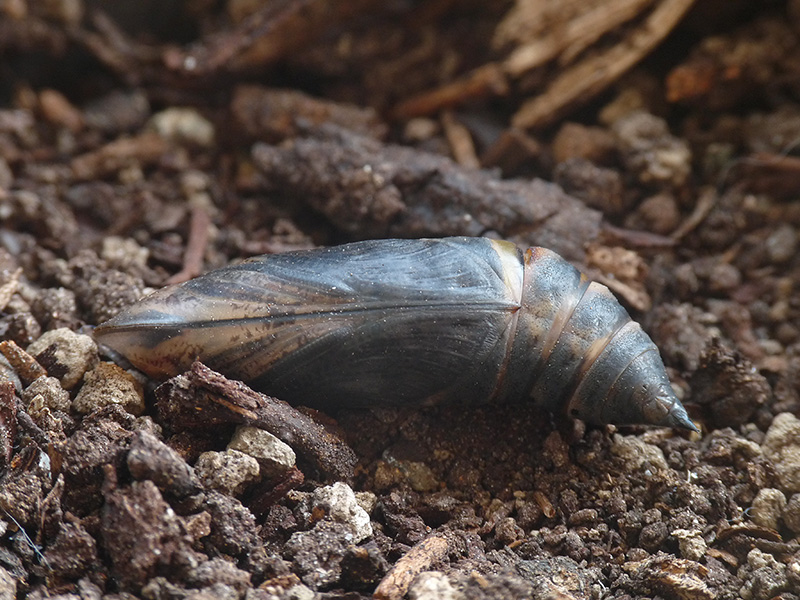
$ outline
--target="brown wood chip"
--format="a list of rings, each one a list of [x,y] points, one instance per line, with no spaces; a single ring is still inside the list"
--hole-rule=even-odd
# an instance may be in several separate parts
[[[399,600],[404,597],[413,581],[418,575],[446,557],[448,549],[448,544],[445,538],[437,535],[433,535],[420,542],[401,558],[397,562],[376,588],[373,597],[378,600]]]

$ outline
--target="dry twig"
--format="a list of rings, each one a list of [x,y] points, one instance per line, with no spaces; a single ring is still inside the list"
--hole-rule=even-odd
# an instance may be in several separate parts
[[[308,416],[282,401],[253,391],[243,383],[230,380],[196,361],[189,372],[169,380],[157,388],[158,409],[162,419],[169,423],[176,431],[200,427],[212,427],[224,423],[243,424],[265,429],[291,446],[315,466],[323,475],[332,480],[346,480],[352,478],[357,458],[353,451],[345,442]]]

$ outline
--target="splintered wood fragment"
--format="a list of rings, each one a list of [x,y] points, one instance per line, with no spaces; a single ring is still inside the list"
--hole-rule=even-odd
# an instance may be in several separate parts
[[[717,192],[712,188],[707,188],[698,198],[697,202],[693,211],[681,225],[676,230],[671,233],[670,237],[677,241],[681,239],[698,227],[708,215],[717,202]]]
[[[743,183],[748,191],[753,191],[757,193],[766,193],[781,199],[794,199],[800,186],[800,157],[784,154],[793,150],[797,143],[796,141],[782,149],[783,153],[765,152],[757,152],[734,162],[728,167],[726,175],[734,172],[737,180]]]
[[[60,126],[64,127],[73,133],[78,133],[84,126],[83,113],[76,107],[59,91],[52,89],[44,89],[39,94],[39,106],[44,117],[50,122]]]
[[[600,238],[601,243],[608,245],[615,245],[632,248],[641,249],[667,249],[676,246],[676,240],[670,237],[646,231],[628,229],[617,227],[604,222]]]
[[[340,438],[308,416],[282,401],[256,392],[241,382],[230,380],[199,362],[195,362],[190,371],[167,381],[155,390],[159,415],[176,431],[198,428],[207,428],[226,423],[249,425],[266,430],[288,444],[330,480],[346,480],[352,477],[357,459],[352,449]]]
[[[448,550],[448,544],[444,536],[432,535],[414,546],[411,550],[396,562],[394,566],[375,589],[373,596],[376,600],[399,600],[405,596],[413,580],[421,573],[430,569],[432,565],[442,561],[446,558]]]
[[[742,160],[743,165],[772,169],[785,172],[796,173],[800,172],[800,157],[766,152],[757,152]]]
[[[118,27],[114,21],[101,10],[94,10],[91,16],[91,21],[97,31],[77,29],[72,33],[75,41],[83,46],[99,61],[122,77],[130,85],[136,85],[140,84],[144,74],[141,68],[141,64],[158,60],[158,52],[152,47],[136,43],[131,39]]]
[[[36,359],[27,352],[21,348],[12,340],[5,340],[0,342],[0,352],[8,361],[14,369],[25,387],[40,377],[48,375],[46,369],[40,365]]]
[[[452,154],[456,161],[462,166],[469,168],[479,168],[480,163],[476,154],[475,147],[470,133],[468,129],[454,117],[451,111],[445,111],[442,115],[441,120],[443,129],[451,149]]]
[[[201,274],[203,265],[203,259],[208,241],[211,219],[207,210],[201,206],[193,206],[191,213],[190,228],[188,241],[184,257],[182,269],[167,280],[166,284],[178,284],[189,280]]]
[[[544,93],[523,104],[512,119],[513,126],[521,128],[532,128],[545,126],[563,115],[565,111],[576,104],[594,96],[606,88],[650,52],[676,25],[693,4],[695,0],[666,0],[657,4],[653,11],[636,30],[632,31],[622,42],[595,57],[584,60],[569,68],[556,78]]]
[[[533,500],[535,501],[542,511],[546,518],[552,518],[556,515],[556,510],[550,501],[544,493],[538,490],[535,490],[532,495]]]
[[[611,2],[605,1],[571,17],[556,27],[549,26],[549,19],[541,19],[542,27],[537,31],[538,35],[530,35],[530,41],[517,47],[504,62],[504,67],[510,76],[517,77],[558,57],[560,63],[565,64],[604,35],[639,15],[651,4],[651,0],[615,0]]]
[[[473,70],[461,77],[432,90],[427,91],[407,99],[396,106],[391,112],[392,117],[399,120],[403,120],[416,117],[433,115],[443,109],[453,108],[470,100],[507,95],[509,89],[509,85],[501,65],[494,63],[488,63]]]
[[[74,176],[80,180],[100,179],[121,169],[133,165],[143,165],[153,163],[159,159],[168,149],[168,144],[161,136],[152,132],[146,132],[134,137],[124,138],[113,141],[98,149],[81,155],[74,158],[71,163]]]

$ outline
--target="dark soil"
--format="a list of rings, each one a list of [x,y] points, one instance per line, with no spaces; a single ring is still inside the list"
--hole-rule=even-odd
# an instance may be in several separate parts
[[[0,4],[0,340],[0,554],[0,598],[417,598],[567,598],[800,599],[800,157],[800,32],[797,2],[708,2],[688,13],[664,44],[604,92],[561,110],[569,117],[527,132],[509,127],[514,111],[558,70],[544,67],[502,87],[459,88],[460,97],[429,114],[406,114],[425,92],[496,63],[498,50],[487,41],[511,3],[377,3],[275,2],[238,21],[247,2],[119,3],[112,15],[95,12],[100,2],[18,2]],[[197,364],[190,372],[158,386],[92,341],[91,329],[156,288],[250,256],[369,238],[483,235],[552,248],[614,291],[659,346],[671,378],[701,434],[635,427],[591,427],[529,405],[440,406],[319,413],[264,397]],[[284,442],[273,441],[241,425],[267,430]]]

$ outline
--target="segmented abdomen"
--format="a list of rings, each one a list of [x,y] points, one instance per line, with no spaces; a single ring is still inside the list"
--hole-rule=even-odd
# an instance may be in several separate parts
[[[182,285],[161,290],[96,329],[98,339],[126,356],[136,367],[158,378],[179,374],[198,358],[211,367],[289,401],[326,407],[455,401],[473,402],[530,396],[552,410],[566,405],[577,416],[600,422],[642,419],[642,408],[617,407],[634,376],[670,386],[656,350],[657,366],[639,358],[656,349],[605,287],[587,281],[579,272],[552,252],[536,247],[523,254],[512,244],[480,238],[451,238],[439,240],[384,240],[360,242],[331,248],[260,257],[210,273]],[[647,417],[662,420],[658,409]]]

